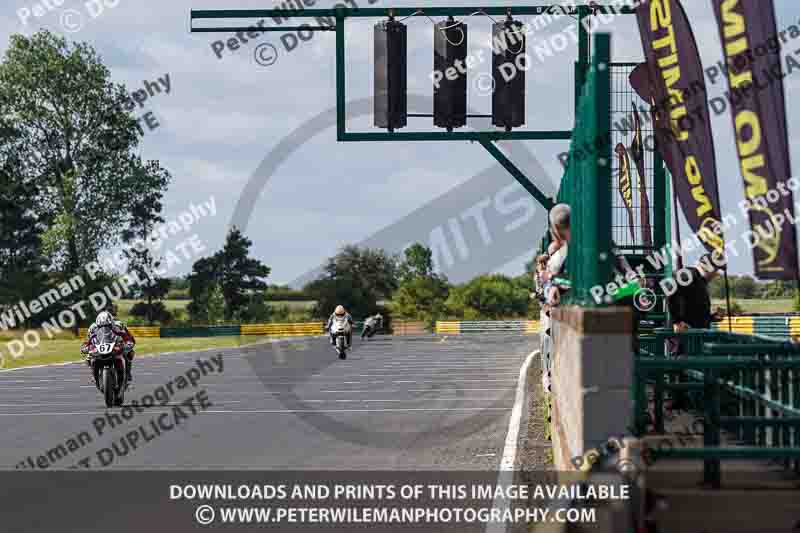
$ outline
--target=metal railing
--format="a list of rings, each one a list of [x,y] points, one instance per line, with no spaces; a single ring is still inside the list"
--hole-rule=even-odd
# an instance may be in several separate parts
[[[567,259],[567,268],[573,283],[568,299],[576,303],[592,305],[591,288],[598,285],[605,285],[611,278],[613,258],[611,252],[612,233],[611,206],[611,179],[612,155],[609,134],[611,128],[610,35],[597,33],[594,38],[594,51],[589,72],[581,90],[577,105],[576,120],[566,168],[557,196],[558,202],[568,204],[571,208],[571,245]],[[587,154],[586,147],[591,147],[591,153]]]
[[[686,395],[692,410],[700,412],[702,447],[670,448],[667,452],[655,454],[654,459],[675,458],[704,460],[704,480],[716,488],[721,484],[721,459],[773,459],[800,474],[800,345],[769,337],[710,330],[700,330],[679,334],[666,330],[656,330],[653,334],[641,336],[634,366],[633,389],[635,433],[645,434],[648,422],[652,422],[656,433],[665,433],[664,396],[667,391]],[[671,337],[684,343],[683,355],[676,357],[666,354],[665,341]],[[654,405],[652,419],[648,413],[648,389],[652,389]],[[723,444],[723,429],[727,438]]]

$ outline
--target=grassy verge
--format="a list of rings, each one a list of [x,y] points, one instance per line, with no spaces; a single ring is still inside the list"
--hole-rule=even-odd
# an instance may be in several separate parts
[[[65,339],[42,340],[36,348],[27,347],[21,357],[15,359],[11,357],[4,343],[0,345],[0,368],[11,368],[82,360],[83,358],[79,351],[81,340],[73,338]],[[150,338],[144,337],[137,339],[136,356],[157,354],[167,352],[183,351],[213,348],[229,348],[253,343],[269,338],[264,336],[233,336],[229,337],[173,338]]]
[[[551,445],[546,451],[546,464],[551,467],[554,463],[554,454],[552,446],[551,396],[543,387],[543,384],[540,379],[536,384],[536,390],[538,397],[538,415],[544,424],[544,438],[551,443]]]
[[[776,299],[746,299],[732,298],[731,301],[736,303],[742,308],[745,313],[786,313],[794,311],[792,298]],[[725,299],[712,299],[712,306],[725,308],[726,303]]]

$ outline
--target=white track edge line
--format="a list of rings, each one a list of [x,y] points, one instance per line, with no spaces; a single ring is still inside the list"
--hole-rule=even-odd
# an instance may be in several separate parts
[[[526,396],[527,375],[532,361],[540,352],[536,350],[528,355],[520,370],[515,400],[511,414],[504,449],[502,456],[496,486],[506,487],[513,482],[514,468],[517,452],[519,434],[524,404]],[[485,533],[506,533],[508,524],[490,522],[485,529]],[[501,512],[509,506],[508,500],[504,498],[495,498],[492,509],[500,509]]]

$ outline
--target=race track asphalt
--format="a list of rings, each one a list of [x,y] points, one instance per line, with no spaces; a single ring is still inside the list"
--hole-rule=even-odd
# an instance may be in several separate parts
[[[0,468],[65,468],[78,465],[94,468],[150,469],[497,470],[502,455],[521,365],[537,344],[535,337],[493,335],[489,337],[376,337],[367,342],[356,339],[347,361],[340,361],[326,339],[318,338],[256,345],[229,349],[138,358],[135,367],[135,388],[127,393],[126,404],[158,393],[171,396],[166,404],[126,411],[130,418],[111,429],[108,413],[122,414],[120,408],[105,410],[100,393],[89,382],[88,369],[81,364],[24,369],[0,373]],[[196,360],[208,360],[222,354],[223,369],[201,374]],[[182,401],[204,391],[210,406],[202,407],[199,400],[181,406]],[[196,387],[185,386],[187,374],[195,379]]]

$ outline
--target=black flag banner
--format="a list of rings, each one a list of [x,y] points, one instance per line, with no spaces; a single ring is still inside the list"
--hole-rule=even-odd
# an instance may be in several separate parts
[[[773,0],[712,0],[726,61],[732,115],[737,148],[752,234],[754,267],[755,275],[761,279],[797,279],[798,273],[797,243],[792,190],[784,184],[791,178],[781,58],[773,4]],[[757,48],[766,52],[752,53]]]
[[[626,148],[622,143],[618,143],[614,149],[618,157],[618,189],[626,208],[628,216],[629,227],[632,243],[636,243],[634,224],[634,217],[633,213],[634,207],[632,201],[632,187],[630,167],[630,163]]]
[[[672,176],[674,189],[688,224],[709,252],[718,252],[717,261],[723,261],[724,249],[718,192],[715,155],[707,101],[704,74],[695,39],[685,12],[678,0],[645,0],[635,8],[647,65],[633,72],[630,78],[635,90],[647,101],[654,101],[655,133],[659,151]]]
[[[630,148],[631,154],[637,169],[637,187],[639,191],[640,204],[641,227],[643,238],[643,244],[648,247],[652,246],[652,234],[650,220],[650,206],[646,188],[645,171],[644,150],[642,137],[641,120],[636,105],[632,101],[635,128],[634,135]]]

